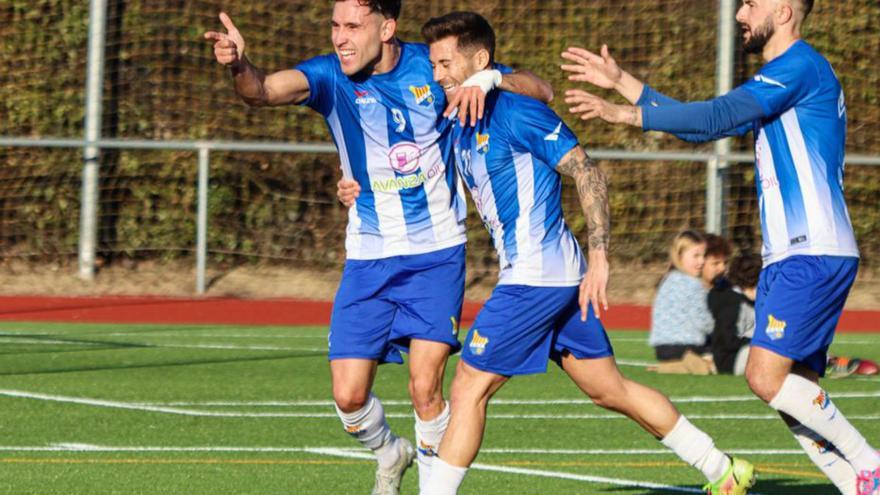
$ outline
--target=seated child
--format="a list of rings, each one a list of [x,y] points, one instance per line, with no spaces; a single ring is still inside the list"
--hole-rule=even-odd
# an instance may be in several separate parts
[[[714,325],[711,341],[711,346],[714,363],[718,373],[740,375],[744,373],[749,351],[749,345],[755,329],[755,313],[754,304],[759,275],[762,267],[762,257],[756,254],[742,254],[735,257],[731,262],[727,278],[729,283],[716,284],[709,292],[708,305],[714,319]]]
[[[670,361],[681,360],[689,350],[699,355],[708,353],[707,338],[712,332],[713,320],[707,304],[707,288],[703,286],[700,276],[703,267],[706,244],[704,236],[699,232],[688,230],[677,235],[673,241],[670,251],[670,268],[659,284],[652,308],[652,322],[649,343],[655,350],[656,358],[660,361]]]

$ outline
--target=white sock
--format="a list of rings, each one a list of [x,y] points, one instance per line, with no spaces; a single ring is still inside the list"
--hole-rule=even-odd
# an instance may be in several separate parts
[[[807,454],[814,463],[844,495],[856,495],[856,472],[836,448],[810,429],[802,425],[797,425],[789,428]]]
[[[437,417],[429,421],[423,421],[415,412],[415,426],[417,455],[418,461],[419,485],[421,490],[425,489],[427,481],[430,475],[432,462],[435,458],[442,438],[448,426],[450,415],[450,409],[448,401],[444,401],[444,410]]]
[[[850,464],[856,472],[873,471],[880,466],[880,455],[868,444],[866,440],[848,421],[831,400],[827,393],[816,384],[798,375],[789,374],[785,380],[781,389],[769,404],[774,409],[785,413],[835,446]]]
[[[341,420],[347,433],[358,440],[361,444],[370,449],[375,453],[380,468],[387,468],[393,465],[398,459],[400,454],[396,446],[397,437],[393,435],[386,420],[383,407],[379,399],[371,394],[369,399],[363,408],[353,413],[345,413],[336,407],[337,413]]]
[[[713,439],[693,425],[682,415],[671,432],[664,437],[661,442],[676,453],[684,461],[701,471],[709,482],[716,482],[723,476],[731,464],[730,458],[715,447]]]
[[[444,461],[437,455],[433,460],[430,475],[425,486],[421,487],[420,495],[455,495],[467,472],[468,468],[452,466]]]

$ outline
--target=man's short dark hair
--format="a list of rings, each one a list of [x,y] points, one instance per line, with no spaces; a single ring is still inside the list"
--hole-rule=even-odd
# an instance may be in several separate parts
[[[474,51],[485,48],[489,53],[490,63],[494,62],[495,44],[495,33],[490,23],[482,16],[473,12],[455,11],[439,17],[432,18],[423,26],[421,31],[426,43],[430,44],[451,37],[457,37],[458,49]]]
[[[811,12],[813,8],[814,4],[814,0],[797,0],[800,4],[802,8],[803,13],[803,17],[805,20]]]
[[[730,241],[720,236],[713,234],[705,234],[706,246],[705,256],[710,256],[728,259],[731,255],[733,250]]]
[[[746,289],[758,286],[759,275],[761,271],[763,262],[761,256],[753,253],[745,253],[737,256],[732,260],[728,271],[728,280],[734,285]]]
[[[370,7],[370,13],[379,13],[387,19],[393,19],[397,20],[399,18],[402,6],[402,0],[358,0],[358,3],[362,6]],[[337,2],[346,0],[336,0]]]

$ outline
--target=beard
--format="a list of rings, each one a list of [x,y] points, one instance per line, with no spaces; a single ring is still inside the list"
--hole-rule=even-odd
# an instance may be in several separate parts
[[[750,36],[744,43],[743,47],[745,52],[751,54],[761,53],[764,47],[775,32],[775,27],[771,16],[768,16],[762,24],[750,32]]]

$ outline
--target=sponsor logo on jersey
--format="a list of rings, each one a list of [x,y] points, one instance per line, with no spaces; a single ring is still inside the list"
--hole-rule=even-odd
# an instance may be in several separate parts
[[[414,172],[418,169],[421,155],[421,149],[415,143],[409,142],[401,142],[392,147],[388,154],[390,166],[396,171],[402,174],[409,174]]]
[[[777,319],[772,315],[768,315],[768,323],[765,332],[768,337],[772,340],[779,340],[784,337],[787,324],[786,322]]]
[[[488,153],[489,149],[489,144],[490,134],[480,134],[478,131],[476,134],[476,138],[477,152],[484,155]]]
[[[356,98],[355,103],[359,105],[369,105],[379,103],[375,97],[371,96],[369,90],[359,90],[355,89],[354,91]]]
[[[489,339],[480,335],[477,329],[475,329],[471,337],[471,340],[469,344],[469,347],[472,353],[479,356],[485,353],[486,348],[489,343]]]
[[[544,139],[546,141],[551,141],[556,142],[559,138],[562,125],[561,121],[554,130],[554,131],[547,135]]]
[[[813,401],[813,405],[819,406],[823,411],[831,404],[830,396],[823,389],[819,394]]]
[[[422,171],[404,176],[383,180],[376,180],[371,183],[374,192],[390,192],[416,188],[421,186],[429,180],[434,178],[441,174],[445,171],[445,166],[442,162],[435,165],[426,172]]]
[[[420,105],[426,106],[430,106],[434,101],[434,97],[432,93],[430,85],[425,85],[420,87],[412,86],[409,87],[415,98],[416,103]]]

